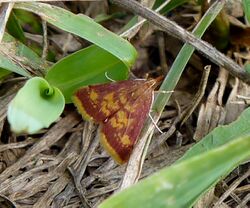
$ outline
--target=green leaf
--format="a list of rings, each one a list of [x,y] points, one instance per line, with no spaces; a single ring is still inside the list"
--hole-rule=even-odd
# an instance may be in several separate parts
[[[139,182],[135,185],[123,191],[118,193],[104,201],[98,208],[129,208],[133,207],[140,208],[171,208],[179,208],[183,207],[187,208],[192,206],[199,197],[226,174],[242,162],[250,158],[250,134],[246,136],[237,138],[237,139],[220,147],[206,152],[174,165],[168,168],[165,168],[157,173]]]
[[[64,98],[60,90],[56,88],[49,85],[47,81],[39,77],[35,77],[26,82],[26,84],[20,89],[15,97],[11,102],[8,108],[7,117],[12,129],[15,133],[26,133],[31,134],[35,133],[41,129],[49,127],[49,125],[58,119],[64,108],[65,103]]]
[[[14,72],[23,76],[29,77],[32,76],[28,73],[30,72],[25,71],[25,69],[21,68],[23,67],[18,66],[17,61],[16,63],[10,59],[7,59],[9,58],[4,55],[6,54],[2,54],[0,50],[0,67],[8,70]],[[0,46],[1,48],[1,43]]]
[[[190,0],[174,0],[170,1],[164,8],[163,6],[163,10],[162,8],[160,12],[162,14],[164,14],[181,5],[189,1]],[[165,2],[165,0],[156,0],[156,1],[153,7],[155,9],[159,7],[159,6]]]
[[[184,70],[186,65],[188,62],[194,51],[194,47],[186,43],[185,43],[178,54],[168,74],[165,78],[160,88],[160,91],[173,91],[175,88]],[[195,36],[200,38],[204,34],[206,30],[211,24],[220,12],[222,9],[225,3],[224,1],[216,1],[206,12],[201,19],[192,32]],[[164,94],[162,93],[156,97],[155,102],[153,106],[153,110],[156,112],[160,112],[163,110],[171,95],[171,93]]]
[[[250,73],[250,63],[246,63],[244,66],[245,70],[249,73]]]
[[[227,143],[236,139],[241,136],[250,134],[250,108],[247,108],[240,116],[237,120],[228,125],[221,126],[216,128],[206,136],[199,142],[193,146],[190,150],[185,153],[182,158],[181,158],[176,162],[179,162],[188,159],[192,157],[221,146],[226,144]]]
[[[15,11],[12,11],[9,17],[7,24],[8,33],[10,34],[21,42],[24,43],[26,42],[26,39],[23,31],[21,25],[20,25],[16,16],[14,12]]]
[[[34,12],[48,22],[58,27],[63,30],[70,32],[83,38],[95,44],[101,48],[109,52],[121,60],[128,68],[132,66],[135,60],[137,53],[134,47],[127,41],[106,29],[92,19],[87,16],[83,15],[76,15],[64,9],[54,6],[48,4],[40,3],[30,3],[16,3],[15,8],[23,9],[29,11]]]
[[[101,13],[97,15],[94,19],[95,22],[99,23],[115,18],[124,18],[125,16],[125,14],[120,12],[117,12],[113,13],[108,15],[108,14]]]
[[[190,0],[172,0],[165,6],[161,9],[159,13],[161,14],[165,14],[177,7],[185,3]],[[132,27],[137,23],[138,23],[138,16],[136,15],[119,31],[119,34],[123,33],[128,30]],[[155,10],[163,4],[167,0],[156,0],[154,5],[153,8]]]
[[[250,22],[250,0],[242,0],[244,12],[245,12],[245,16],[249,24]]]
[[[26,28],[28,25],[28,30],[30,33],[41,34],[43,33],[42,25],[39,17],[32,13],[24,10],[19,9],[15,9],[13,10],[18,20],[23,28]]]
[[[11,72],[2,68],[0,68],[0,80],[11,73]]]
[[[45,78],[47,79],[50,84],[59,88],[65,97],[66,103],[70,103],[73,92],[80,87],[92,84],[108,82],[109,81],[105,75],[105,73],[114,80],[125,80],[128,76],[128,70],[126,66],[117,58],[111,54],[94,45],[93,45],[68,56],[52,66]]]
[[[41,71],[45,71],[43,70],[49,65],[45,62],[39,57],[29,48],[9,35],[10,34],[5,33],[2,41],[0,44],[0,67],[27,77],[31,77],[31,73],[26,69],[30,69],[34,70],[34,73],[40,74]]]

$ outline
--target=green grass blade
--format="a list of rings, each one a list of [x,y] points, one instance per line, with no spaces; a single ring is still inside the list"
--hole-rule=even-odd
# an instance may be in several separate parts
[[[12,61],[12,60],[5,56],[5,54],[2,54],[0,50],[0,67],[4,69],[9,70],[9,71],[14,72],[23,76],[29,77],[31,76],[26,70],[21,67],[17,65],[18,64]],[[1,47],[1,43],[0,45]]]
[[[20,25],[18,20],[14,12],[15,11],[12,11],[9,17],[7,24],[8,33],[20,41],[20,42],[25,43],[26,41],[26,39],[23,31],[21,25]]]
[[[244,10],[246,19],[247,19],[248,23],[250,23],[250,0],[242,0]]]
[[[165,14],[175,8],[189,1],[190,0],[173,0],[169,2],[166,6],[162,8],[160,12],[161,14]],[[156,1],[153,7],[155,9],[157,8],[167,0],[156,0]]]
[[[127,41],[115,34],[109,31],[96,22],[92,19],[87,16],[83,15],[76,15],[64,9],[54,6],[48,4],[40,3],[16,3],[15,8],[23,9],[28,11],[33,12],[41,17],[48,22],[58,27],[63,30],[70,32],[83,38],[93,43],[112,54],[121,60],[128,68],[132,66],[134,62],[137,55],[135,48]]]
[[[165,79],[160,88],[160,91],[172,91],[175,89],[176,85],[180,78],[184,69],[195,49],[190,45],[185,43],[175,60],[168,74]],[[224,1],[216,1],[218,2],[214,3],[204,15],[193,31],[193,32],[197,37],[201,37],[209,26],[217,16],[223,7],[225,3]],[[153,109],[155,112],[159,113],[163,110],[171,95],[171,93],[163,94],[163,93],[158,95],[156,99],[154,104]]]
[[[209,188],[233,169],[242,162],[250,158],[250,135],[246,135],[248,136],[240,137],[231,142],[217,148],[204,153],[164,169],[133,186],[117,194],[103,202],[98,208],[129,208],[133,207],[140,208],[174,208],[191,207],[202,194],[206,192]]]
[[[179,162],[188,159],[215,148],[217,148],[227,143],[236,139],[241,136],[250,134],[250,108],[247,108],[240,116],[237,120],[228,125],[221,126],[216,128],[202,139],[201,141],[196,144],[189,150],[184,154],[185,155],[176,162]]]
[[[49,65],[41,59],[38,55],[29,48],[9,35],[10,34],[5,33],[2,41],[0,44],[0,67],[27,77],[31,77],[31,73],[24,68],[23,66],[24,66],[33,70],[34,70],[34,73],[40,74],[41,71],[45,71],[43,70]]]
[[[188,1],[189,0],[173,0],[169,2],[166,6],[161,9],[159,13],[161,14],[165,14],[170,11],[179,6]],[[134,16],[119,32],[119,34],[121,34],[133,27],[137,22],[138,24],[138,16]],[[165,1],[166,0],[156,0],[154,5],[153,8],[155,10],[162,5]]]

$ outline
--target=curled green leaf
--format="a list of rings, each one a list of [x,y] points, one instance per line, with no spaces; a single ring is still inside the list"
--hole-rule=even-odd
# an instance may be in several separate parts
[[[35,77],[26,82],[26,83],[19,91],[15,97],[11,102],[8,108],[7,117],[12,129],[15,133],[25,133],[32,134],[38,132],[40,129],[49,127],[49,125],[58,119],[64,108],[65,102],[64,97],[60,91],[60,90],[54,87],[50,86],[48,82],[42,78],[38,77]]]

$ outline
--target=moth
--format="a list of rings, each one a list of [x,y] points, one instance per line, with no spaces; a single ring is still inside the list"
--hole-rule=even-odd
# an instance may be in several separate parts
[[[143,80],[139,79],[137,80],[128,80],[82,87],[75,92],[72,99],[79,112],[85,120],[91,121],[100,125],[99,132],[101,144],[117,163],[122,164],[128,161],[134,146],[136,143],[148,115],[153,101],[153,93],[156,86],[158,85],[159,79]]]

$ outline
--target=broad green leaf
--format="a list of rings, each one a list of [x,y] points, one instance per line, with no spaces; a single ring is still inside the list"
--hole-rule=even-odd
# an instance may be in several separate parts
[[[35,133],[41,129],[49,127],[49,125],[58,119],[64,108],[65,103],[64,98],[62,94],[59,89],[53,87],[44,79],[39,77],[35,77],[27,81],[25,85],[19,90],[17,94],[8,107],[7,116],[9,122],[11,126],[12,131],[16,133],[26,133],[31,134]]]
[[[11,36],[9,34],[5,33],[2,41],[0,44],[0,67],[27,77],[31,77],[31,73],[26,69],[30,69],[34,70],[34,73],[40,74],[48,65],[47,63],[43,61],[39,56],[26,46],[20,42],[16,40]]]
[[[246,19],[247,19],[248,23],[250,23],[250,0],[242,0],[244,10]]]
[[[52,66],[45,78],[47,79],[50,84],[59,88],[65,97],[67,103],[71,102],[71,98],[74,91],[80,87],[92,84],[108,82],[107,76],[114,80],[125,80],[128,76],[128,70],[126,66],[117,58],[111,54],[94,45],[93,45],[68,56],[61,60],[59,62]]]
[[[240,137],[229,143],[191,158],[167,168],[165,168],[157,173],[139,182],[135,185],[109,198],[102,203],[98,208],[129,208],[133,207],[140,208],[180,208],[184,207],[187,208],[192,206],[200,196],[229,172],[232,170],[242,162],[250,158],[250,134]]]
[[[228,125],[221,126],[216,128],[195,145],[188,151],[184,154],[185,155],[176,162],[179,162],[188,159],[192,157],[221,146],[226,144],[227,143],[236,139],[241,136],[250,134],[250,108],[247,108],[240,116],[237,120]]]
[[[23,9],[29,11],[33,12],[41,17],[48,22],[58,27],[63,30],[70,32],[83,38],[91,42],[112,54],[122,61],[128,68],[132,66],[135,60],[137,54],[135,48],[127,41],[106,29],[92,19],[87,16],[83,15],[76,15],[64,9],[54,6],[48,4],[40,3],[30,3],[16,3],[15,8]]]

